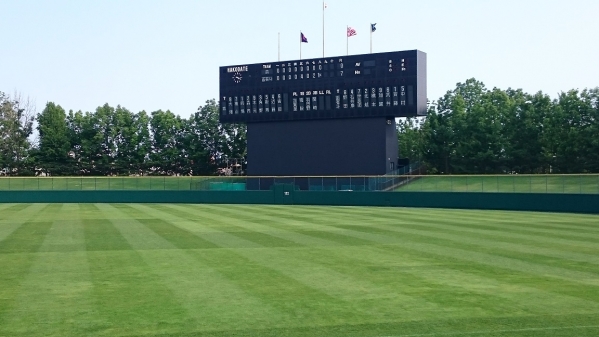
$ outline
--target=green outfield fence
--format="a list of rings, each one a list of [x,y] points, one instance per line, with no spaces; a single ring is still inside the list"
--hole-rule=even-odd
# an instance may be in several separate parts
[[[0,190],[9,191],[59,191],[82,190],[94,191],[137,190],[158,190],[179,191],[183,190],[224,191],[267,190],[278,184],[292,185],[295,190],[308,191],[379,191],[412,192],[450,192],[531,193],[588,194],[599,194],[599,174],[563,175],[413,175],[409,175],[306,177],[250,177],[242,176],[226,177],[222,176],[214,177],[48,177],[0,177]]]

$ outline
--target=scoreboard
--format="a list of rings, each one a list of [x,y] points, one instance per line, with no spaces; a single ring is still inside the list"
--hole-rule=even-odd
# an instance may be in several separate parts
[[[405,117],[426,115],[427,105],[426,80],[426,53],[416,50],[391,52],[264,63],[227,66],[219,68],[220,86],[220,121],[224,123],[243,123],[277,121],[359,118],[372,117]]]

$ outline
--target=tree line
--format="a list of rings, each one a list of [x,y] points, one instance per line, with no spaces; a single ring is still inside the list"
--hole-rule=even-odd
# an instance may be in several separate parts
[[[37,115],[29,102],[18,95],[10,96],[0,92],[0,174],[25,176],[43,173],[53,175],[212,175],[229,163],[244,163],[246,156],[246,125],[219,124],[219,108],[215,100],[209,100],[188,118],[182,118],[167,110],[134,113],[124,107],[105,104],[92,112],[72,111],[66,112],[60,105],[50,102]],[[398,124],[400,156],[423,164],[429,173],[444,174],[599,173],[599,88],[562,92],[555,100],[541,92],[530,94],[518,89],[487,89],[483,83],[474,79],[469,79],[437,100],[429,103],[427,117],[401,119]]]
[[[518,89],[487,89],[483,83],[472,78],[463,83],[459,83],[438,100],[429,104],[427,117],[400,120],[398,131],[401,156],[424,163],[428,172],[440,174],[497,174],[510,173],[517,174],[540,173],[599,173],[599,88],[561,92],[555,100],[541,92],[530,94]]]
[[[230,159],[243,163],[246,155],[246,125],[220,124],[218,104],[213,100],[209,100],[188,118],[182,118],[169,111],[158,110],[150,113],[143,111],[135,113],[121,106],[113,107],[107,104],[99,107],[94,112],[71,111],[67,112],[59,105],[49,102],[37,116],[18,99],[0,92],[0,166],[3,174],[24,176],[38,174],[57,176],[82,175],[98,176],[115,175],[212,175]],[[35,125],[37,139],[31,140]]]

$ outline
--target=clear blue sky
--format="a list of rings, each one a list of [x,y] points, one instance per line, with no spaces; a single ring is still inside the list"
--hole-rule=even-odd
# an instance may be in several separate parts
[[[187,117],[207,100],[218,97],[218,66],[277,61],[277,33],[281,35],[281,60],[297,59],[299,55],[299,31],[303,31],[310,41],[301,48],[303,58],[321,57],[322,53],[322,0],[289,1],[285,0],[154,1],[150,0],[60,1],[0,0],[1,13],[0,91],[12,94],[16,91],[34,100],[39,113],[50,100],[68,109],[90,111],[105,103],[115,106],[119,104],[135,112],[162,109]],[[378,30],[374,34],[374,52],[418,49],[428,53],[428,98],[434,101],[458,83],[474,76],[488,87],[521,88],[532,94],[540,90],[554,97],[561,91],[599,86],[599,0],[545,0],[541,1],[509,0],[383,0],[353,1],[329,0],[325,15],[326,56],[346,54],[346,25],[354,27],[359,34],[349,39],[349,54],[369,53],[369,24],[376,22]]]

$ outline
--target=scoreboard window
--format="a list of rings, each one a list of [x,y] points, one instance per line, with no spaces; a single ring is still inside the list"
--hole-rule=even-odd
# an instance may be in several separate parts
[[[251,122],[361,117],[404,117],[426,115],[426,53],[416,50],[359,55],[220,67],[220,122]]]

